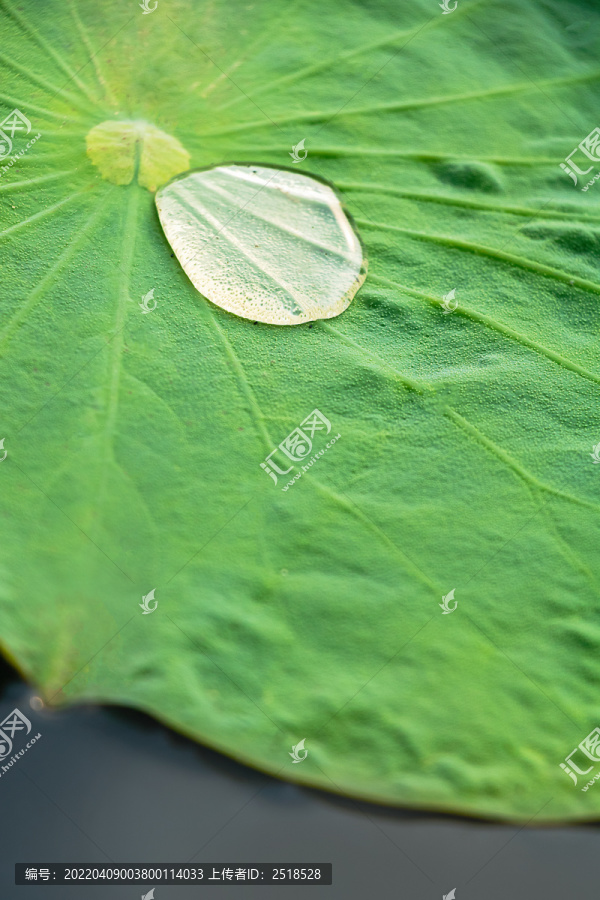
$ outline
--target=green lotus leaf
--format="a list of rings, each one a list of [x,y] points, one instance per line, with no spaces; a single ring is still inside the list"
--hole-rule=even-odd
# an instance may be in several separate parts
[[[97,701],[138,707],[209,746],[281,778],[383,803],[537,822],[592,819],[600,813],[596,771],[594,731],[600,724],[600,553],[599,295],[600,191],[596,150],[599,12],[593,3],[459,1],[451,15],[429,0],[282,4],[168,0],[146,14],[137,3],[45,2],[3,0],[1,204],[2,208],[1,433],[0,640],[3,652],[52,704]],[[212,304],[192,286],[161,229],[153,192],[180,171],[233,163],[292,168],[335,184],[364,241],[370,274],[346,310],[334,319],[284,328],[236,317]],[[302,741],[306,758],[289,756]]]

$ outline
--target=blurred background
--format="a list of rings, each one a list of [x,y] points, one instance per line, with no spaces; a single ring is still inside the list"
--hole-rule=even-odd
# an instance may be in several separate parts
[[[0,663],[0,708],[8,712],[18,706],[43,736],[0,780],[1,838],[0,897],[4,900],[45,896],[88,900],[138,898],[152,886],[14,886],[15,862],[132,863],[333,863],[332,886],[219,886],[214,897],[239,899],[244,896],[276,898],[309,897],[438,900],[455,888],[456,900],[527,898],[558,900],[579,896],[597,897],[598,828],[592,825],[564,828],[531,828],[383,808],[287,784],[240,765],[171,731],[144,715],[128,709],[82,706],[63,711],[32,708],[33,691],[4,662]],[[156,888],[155,900],[199,897],[211,888],[164,886]]]

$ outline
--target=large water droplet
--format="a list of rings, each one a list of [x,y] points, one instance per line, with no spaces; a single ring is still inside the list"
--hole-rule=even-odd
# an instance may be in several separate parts
[[[199,292],[221,308],[244,318],[279,325],[289,325],[336,316],[345,310],[366,277],[366,265],[361,244],[334,190],[324,182],[292,170],[250,165],[227,165],[192,172],[176,178],[159,190],[156,196],[157,209],[164,232],[185,272]]]

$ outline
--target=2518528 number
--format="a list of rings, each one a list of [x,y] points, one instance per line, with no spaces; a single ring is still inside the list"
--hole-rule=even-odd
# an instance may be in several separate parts
[[[279,869],[273,869],[273,880],[319,880],[321,876],[321,869],[300,868],[288,869],[281,868]]]

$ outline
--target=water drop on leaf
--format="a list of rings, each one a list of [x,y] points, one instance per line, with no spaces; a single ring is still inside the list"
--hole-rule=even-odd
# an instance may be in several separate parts
[[[339,315],[347,308],[366,276],[366,265],[362,245],[333,188],[324,181],[288,169],[238,164],[219,166],[187,173],[174,179],[157,192],[156,205],[164,232],[181,265],[197,290],[216,305],[243,318],[278,325],[291,325]]]

